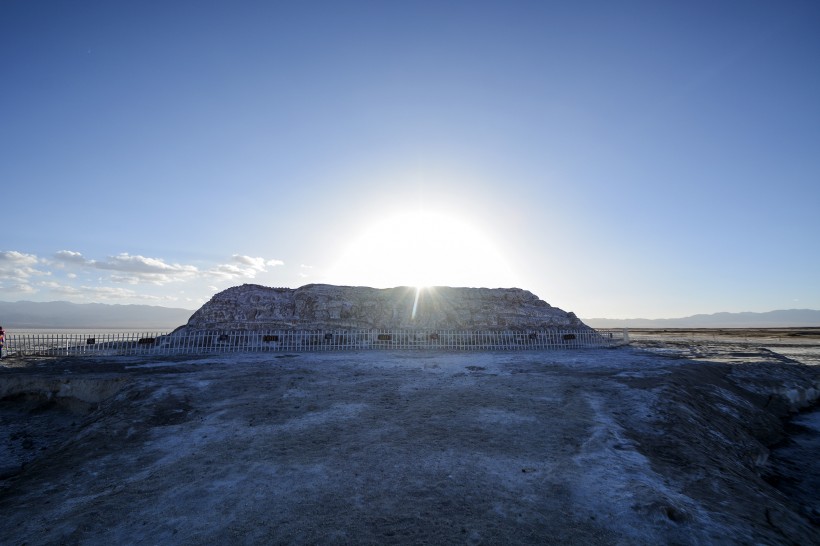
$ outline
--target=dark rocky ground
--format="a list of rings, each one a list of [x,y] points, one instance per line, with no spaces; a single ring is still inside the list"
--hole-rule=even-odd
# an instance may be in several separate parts
[[[793,355],[812,355],[812,344],[772,346],[734,337],[695,340],[640,337],[632,346],[605,350],[485,353],[381,352],[224,355],[199,358],[34,359],[3,362],[0,379],[0,544],[310,543],[627,544],[820,544],[814,505],[785,487],[770,460],[770,447],[787,440],[784,418],[815,401],[820,385],[819,367],[802,365]]]

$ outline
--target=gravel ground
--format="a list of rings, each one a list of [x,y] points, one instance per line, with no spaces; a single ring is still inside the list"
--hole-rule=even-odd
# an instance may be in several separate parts
[[[728,543],[820,544],[820,529],[799,497],[783,493],[767,478],[769,446],[784,439],[783,416],[814,401],[820,382],[816,368],[756,344],[664,344],[645,340],[619,349],[502,353],[366,352],[238,355],[148,360],[135,358],[4,361],[0,379],[0,544],[197,544],[208,543],[367,544],[403,543],[424,544],[701,544]]]

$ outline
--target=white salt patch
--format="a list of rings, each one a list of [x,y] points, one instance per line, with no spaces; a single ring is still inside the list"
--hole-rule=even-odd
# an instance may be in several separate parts
[[[369,405],[362,403],[350,403],[348,404],[337,404],[326,410],[313,412],[307,414],[290,420],[276,428],[287,431],[294,430],[301,430],[326,424],[338,420],[345,420],[354,418]]]
[[[636,450],[634,445],[623,435],[623,430],[606,408],[604,400],[588,393],[585,397],[594,413],[594,422],[590,436],[581,448],[581,453],[575,457],[575,463],[579,466],[574,502],[591,517],[604,521],[608,527],[616,529],[635,540],[644,543],[652,543],[657,532],[645,517],[639,514],[636,507],[666,506],[680,513],[684,513],[696,520],[700,526],[711,525],[710,518],[692,499],[670,488],[664,481],[663,477],[654,472],[648,459]]]

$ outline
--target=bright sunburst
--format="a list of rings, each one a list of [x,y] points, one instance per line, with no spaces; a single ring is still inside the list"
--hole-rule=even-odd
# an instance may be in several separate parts
[[[397,215],[375,222],[352,242],[330,272],[330,281],[335,283],[381,287],[404,286],[471,286],[498,287],[515,285],[514,278],[506,262],[489,237],[476,228],[450,215],[428,212],[412,212]]]

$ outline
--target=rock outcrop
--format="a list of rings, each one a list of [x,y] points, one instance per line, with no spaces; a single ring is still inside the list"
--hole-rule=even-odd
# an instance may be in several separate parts
[[[525,330],[590,329],[573,314],[551,306],[527,290],[515,288],[504,289],[439,287],[422,288],[402,287],[384,289],[316,284],[307,285],[297,289],[275,288],[247,284],[227,289],[213,296],[210,301],[193,314],[185,327],[186,331],[221,330],[265,330],[288,329],[296,330],[359,329],[404,329],[413,330],[436,329],[499,331],[504,330],[521,331]]]

